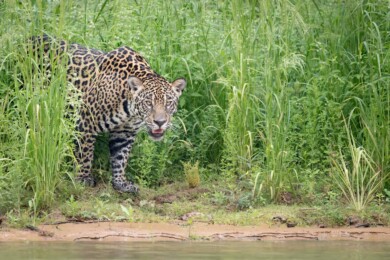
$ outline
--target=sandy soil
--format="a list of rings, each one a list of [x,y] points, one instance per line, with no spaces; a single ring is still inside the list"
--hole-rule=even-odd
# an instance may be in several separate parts
[[[195,223],[190,226],[183,224],[149,223],[136,223],[101,222],[97,223],[67,223],[52,225],[41,225],[37,229],[33,230],[8,229],[4,227],[0,229],[0,241],[97,241],[175,241],[198,240],[214,241],[219,240],[243,240],[247,241],[254,240],[353,240],[376,241],[390,241],[390,227],[351,228],[347,227],[341,228],[302,228],[298,227],[290,228],[285,227],[251,226],[237,226],[219,225],[203,223]]]

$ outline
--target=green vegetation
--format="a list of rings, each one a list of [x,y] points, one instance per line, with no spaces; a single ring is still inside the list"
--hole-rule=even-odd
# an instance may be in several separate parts
[[[331,172],[334,180],[350,203],[359,211],[363,209],[373,200],[375,195],[381,188],[383,179],[381,176],[381,171],[364,148],[362,147],[357,147],[354,137],[351,135],[351,131],[348,125],[346,125],[346,129],[349,141],[350,163],[347,163],[342,152],[340,150],[340,162],[334,160],[333,162],[335,169]]]
[[[275,208],[305,224],[325,222],[332,225],[345,223],[345,216],[357,215],[362,219],[372,219],[388,225],[390,212],[390,34],[389,4],[386,0],[307,1],[297,0],[167,1],[47,0],[16,1],[0,0],[0,212],[7,215],[10,222],[44,219],[58,210],[68,218],[144,221],[163,221],[193,211],[214,215],[213,222],[245,224],[245,220],[260,214],[262,207],[268,206],[261,215],[265,216]],[[111,189],[107,135],[100,136],[95,153],[94,172],[100,183],[97,189],[84,188],[74,182],[75,168],[73,144],[77,136],[73,126],[78,114],[68,107],[78,108],[77,92],[65,80],[65,59],[53,60],[50,82],[40,67],[42,60],[30,52],[26,41],[30,36],[44,34],[106,51],[126,45],[140,52],[157,72],[170,80],[180,77],[187,78],[188,86],[180,101],[180,106],[172,129],[162,142],[154,143],[144,133],[138,135],[127,170],[143,190],[138,197],[117,194]],[[196,173],[194,180],[204,192],[195,198],[184,195],[169,202],[156,205],[158,198],[187,191],[190,173]]]
[[[198,161],[193,165],[192,165],[189,163],[183,163],[184,170],[186,178],[186,180],[190,188],[194,188],[199,186],[200,182],[199,169],[199,163]]]

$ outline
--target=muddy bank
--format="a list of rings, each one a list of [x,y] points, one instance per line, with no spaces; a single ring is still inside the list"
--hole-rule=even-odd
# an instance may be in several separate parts
[[[198,240],[212,241],[221,240],[237,240],[241,241],[260,240],[353,240],[376,241],[390,241],[390,227],[352,228],[345,227],[343,228],[298,228],[255,226],[237,226],[219,225],[203,223],[195,223],[192,225],[157,223],[134,223],[100,222],[98,223],[68,223],[53,225],[42,225],[34,230],[30,230],[8,229],[4,227],[0,230],[0,241],[88,241],[92,240],[96,241],[175,241]]]

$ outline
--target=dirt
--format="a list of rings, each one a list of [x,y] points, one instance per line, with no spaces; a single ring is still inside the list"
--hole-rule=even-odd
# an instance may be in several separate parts
[[[101,241],[176,241],[199,240],[211,241],[226,240],[251,241],[252,240],[353,240],[376,241],[390,241],[390,227],[351,228],[347,227],[341,228],[320,228],[314,227],[302,228],[298,227],[290,228],[285,227],[251,226],[240,226],[218,225],[206,223],[195,223],[191,225],[183,223],[170,224],[164,223],[145,223],[111,222],[96,222],[92,223],[66,223],[51,225],[41,225],[37,227],[32,227],[21,230],[19,229],[9,229],[5,227],[0,229],[0,242],[5,241]]]
[[[153,199],[157,204],[172,203],[177,200],[180,199],[194,200],[202,194],[210,192],[209,191],[209,190],[205,188],[201,188],[197,187],[198,188],[192,188],[179,191],[175,193],[171,193],[158,196],[155,196]]]

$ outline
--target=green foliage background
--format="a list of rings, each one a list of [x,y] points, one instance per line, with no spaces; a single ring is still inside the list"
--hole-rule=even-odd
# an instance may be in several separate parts
[[[171,81],[179,77],[187,78],[188,86],[180,101],[180,107],[175,119],[174,126],[163,142],[155,143],[149,140],[146,134],[140,134],[134,147],[128,169],[134,180],[144,186],[153,187],[184,179],[182,162],[199,162],[203,180],[241,187],[252,192],[253,199],[260,197],[269,201],[279,201],[286,191],[303,201],[311,202],[326,192],[338,192],[332,180],[332,158],[340,156],[340,149],[348,162],[348,130],[354,137],[357,145],[364,147],[374,162],[384,182],[389,178],[390,118],[390,13],[388,0],[305,1],[301,0],[236,0],[168,1],[148,0],[142,1],[120,0],[46,1],[42,0],[20,1],[3,0],[0,4],[0,208],[4,211],[28,205],[32,207],[49,207],[71,181],[74,174],[72,147],[73,132],[72,119],[65,117],[67,98],[63,70],[60,65],[49,85],[38,72],[33,73],[36,62],[28,53],[24,45],[28,36],[45,34],[106,51],[125,45],[129,46],[143,54],[155,70]],[[102,135],[97,145],[94,171],[104,182],[110,179],[106,138]],[[49,191],[39,195],[39,181],[54,180]],[[48,103],[46,121],[37,115],[37,107],[41,107]],[[37,152],[49,142],[56,144],[43,152]],[[40,139],[33,139],[32,133],[41,134]],[[52,93],[58,102],[53,102],[48,93]],[[50,128],[64,130],[49,133]],[[345,126],[345,118],[349,118],[349,127]],[[53,153],[58,153],[51,160],[47,160]],[[379,193],[386,187],[383,181]]]

